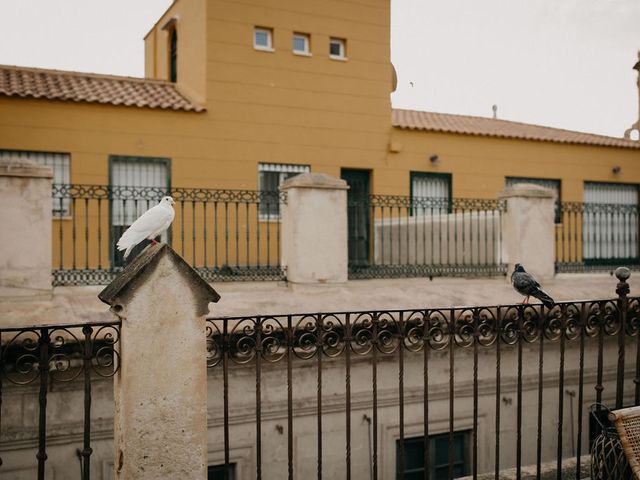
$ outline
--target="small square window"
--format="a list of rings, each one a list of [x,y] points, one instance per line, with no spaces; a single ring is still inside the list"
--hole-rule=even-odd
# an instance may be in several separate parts
[[[273,51],[272,42],[273,33],[272,29],[259,27],[256,27],[254,31],[254,48],[260,50]]]
[[[293,38],[293,52],[297,54],[301,54],[308,55],[310,54],[310,37],[308,34],[300,33],[294,33]]]
[[[346,40],[338,38],[330,38],[330,57],[337,59],[346,59]]]

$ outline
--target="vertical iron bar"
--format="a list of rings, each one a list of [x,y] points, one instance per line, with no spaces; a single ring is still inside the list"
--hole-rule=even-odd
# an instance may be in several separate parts
[[[218,201],[214,201],[214,268],[217,269],[219,265],[218,258]]]
[[[495,476],[495,480],[499,480],[500,462],[500,430],[501,384],[501,380],[500,376],[501,372],[501,353],[500,348],[501,340],[502,318],[502,309],[498,306],[497,313],[497,328],[496,353],[496,386],[495,409],[495,465],[494,470]]]
[[[36,457],[38,461],[38,480],[45,480],[45,463],[47,459],[46,448],[46,415],[47,393],[49,374],[49,330],[46,328],[42,328],[40,333],[39,346],[40,346],[39,365],[38,364],[40,378],[39,399],[39,423],[38,427],[39,431],[38,450]]]
[[[352,327],[350,321],[350,314],[346,314],[346,325],[345,346],[346,364],[345,387],[345,391],[346,409],[345,407],[346,419],[345,431],[346,433],[346,480],[351,480],[351,353]]]
[[[203,265],[204,269],[208,267],[207,256],[207,207],[208,203],[205,198],[203,201]]]
[[[627,321],[628,300],[629,286],[626,281],[629,275],[628,270],[621,268],[615,272],[619,281],[616,288],[616,292],[618,295],[618,310],[620,317],[620,326],[618,334],[618,359],[617,368],[616,391],[616,409],[623,408],[624,386],[625,350],[626,331]]]
[[[399,465],[401,466],[400,473],[400,480],[404,480],[404,459],[405,455],[404,442],[404,331],[403,312],[400,312],[399,319],[399,330],[398,359],[399,363],[398,376],[399,406]]]
[[[2,372],[4,371],[3,358],[2,337],[2,333],[0,330],[0,435],[1,437],[2,427]],[[2,467],[3,461],[2,463],[2,459],[0,456],[0,467]]]
[[[235,250],[236,264],[236,268],[239,268],[239,244],[240,240],[239,231],[239,203],[235,201]]]
[[[244,203],[245,207],[246,237],[245,235],[246,241],[246,256],[244,264],[247,267],[251,265],[250,258],[250,233],[249,210],[249,206],[248,202]]]
[[[73,198],[72,201],[72,267],[75,271],[77,267],[76,262],[76,250],[77,226],[76,219],[77,215],[76,206],[76,198]]]
[[[230,449],[229,426],[229,383],[228,379],[229,359],[229,351],[230,339],[228,333],[228,320],[223,320],[223,355],[222,359],[223,369],[223,425],[224,447],[224,480],[230,480]]]
[[[224,203],[225,217],[224,240],[225,238],[225,261],[224,266],[228,268],[230,266],[229,261],[229,214],[228,210],[229,202],[225,201]]]
[[[185,201],[181,199],[180,204],[180,210],[181,214],[180,219],[180,228],[181,232],[180,236],[181,240],[181,255],[184,259],[184,252],[185,234],[184,230],[185,226],[184,205]]]
[[[474,309],[474,319],[473,356],[474,360],[473,367],[473,461],[472,470],[473,476],[473,480],[477,480],[478,476],[478,463],[477,459],[478,455],[478,379],[478,353],[479,327],[480,319],[478,310]]]
[[[90,445],[91,431],[91,404],[92,400],[91,393],[91,367],[92,355],[91,336],[93,329],[89,326],[84,326],[82,330],[84,334],[84,424],[84,438],[83,449],[81,453],[82,457],[82,480],[90,480],[90,457],[92,453],[92,449]]]
[[[193,199],[191,203],[192,205],[192,261],[192,265],[195,269],[196,265],[196,212],[195,214],[196,208],[196,203]]]
[[[518,319],[517,340],[518,344],[517,349],[517,414],[516,435],[516,479],[521,480],[522,454],[522,365],[523,343],[524,339],[523,332],[524,306],[520,306],[518,309]]]
[[[89,199],[85,197],[84,201],[85,215],[84,222],[85,220],[85,269],[88,270],[89,268],[89,218],[88,213]]]
[[[581,457],[582,435],[583,408],[584,396],[584,358],[585,336],[586,323],[587,317],[586,304],[582,303],[581,308],[580,321],[579,330],[580,328],[579,361],[579,371],[578,394],[578,420],[576,467],[576,479],[580,480],[581,476]]]
[[[454,352],[455,318],[455,310],[451,308],[448,328],[449,332],[449,413],[449,422],[448,445],[448,457],[449,463],[448,476],[449,480],[453,480],[454,452],[453,438],[454,428]]]
[[[259,201],[255,204],[256,208],[256,226],[255,224],[256,232],[256,262],[258,269],[260,266],[260,210],[260,206]]]
[[[98,212],[98,229],[97,233],[98,243],[98,269],[102,270],[102,228],[101,230],[102,222],[102,217],[101,213],[102,205],[102,199],[98,199],[98,206],[97,204]]]
[[[63,212],[63,199],[61,194],[59,201],[59,216],[58,220],[59,232],[59,267],[61,271],[63,268]]]
[[[428,390],[429,380],[429,350],[430,346],[428,341],[429,337],[429,316],[428,311],[425,311],[422,337],[423,341],[423,420],[424,442],[423,447],[424,465],[423,480],[429,480],[430,475],[429,440],[429,394]]]
[[[262,460],[261,437],[261,377],[262,343],[261,333],[262,326],[261,321],[261,317],[257,317],[256,320],[256,399],[256,479],[261,480],[262,476]]]
[[[293,401],[292,378],[292,355],[294,346],[293,337],[293,328],[291,315],[287,315],[287,320],[287,420],[288,426],[287,441],[288,475],[288,479],[293,480]]]
[[[539,338],[539,354],[538,377],[538,394],[537,417],[537,430],[536,453],[536,478],[540,480],[541,472],[542,446],[542,426],[543,404],[544,374],[544,337],[545,323],[544,305],[540,311],[540,316],[538,324]]]
[[[563,418],[564,396],[564,377],[565,355],[566,325],[566,306],[561,307],[562,313],[561,317],[560,344],[559,376],[558,389],[558,409],[557,440],[557,455],[556,476],[557,480],[562,480],[563,435]]]
[[[378,314],[375,314],[373,319],[372,354],[372,379],[373,409],[373,421],[372,419],[373,437],[372,464],[373,480],[377,480],[378,476],[377,448],[378,444],[377,432],[378,418],[377,405],[378,401],[377,394],[377,368],[378,328]]]
[[[600,405],[602,402],[602,393],[604,389],[603,382],[603,345],[605,332],[604,327],[604,321],[605,321],[603,313],[605,307],[604,302],[599,302],[598,315],[598,324],[599,328],[598,335],[598,345],[597,368],[597,373],[596,384],[594,388],[596,391],[596,408],[599,413],[600,410]]]
[[[269,267],[271,266],[270,260],[271,240],[270,242],[271,230],[271,211],[270,213],[271,204],[268,200],[266,204],[267,208],[267,219],[265,224],[266,226],[266,252],[267,256],[266,261],[266,266]]]
[[[316,318],[316,328],[317,334],[316,338],[317,358],[317,476],[318,480],[322,480],[322,352],[323,335],[322,326],[322,318],[319,313]]]

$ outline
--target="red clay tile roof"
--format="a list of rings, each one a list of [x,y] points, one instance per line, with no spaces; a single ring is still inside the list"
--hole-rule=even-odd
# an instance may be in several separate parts
[[[204,111],[202,107],[191,102],[180,93],[174,84],[164,81],[136,78],[20,67],[0,65],[0,94],[4,96],[94,103],[197,112]]]
[[[399,109],[393,109],[392,114],[392,125],[401,129],[420,130],[449,133],[485,136],[520,139],[564,143],[597,145],[602,146],[640,149],[640,142],[624,139],[542,126],[489,118]]]

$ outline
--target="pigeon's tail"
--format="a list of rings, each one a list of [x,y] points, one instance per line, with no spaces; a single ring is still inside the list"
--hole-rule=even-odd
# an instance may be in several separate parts
[[[538,290],[533,296],[538,299],[543,303],[545,307],[550,308],[552,308],[555,304],[554,300],[547,294],[543,290],[539,289]]]
[[[137,245],[133,244],[129,246],[128,246],[125,251],[123,258],[125,261],[127,258],[130,254],[133,249],[133,248]]]

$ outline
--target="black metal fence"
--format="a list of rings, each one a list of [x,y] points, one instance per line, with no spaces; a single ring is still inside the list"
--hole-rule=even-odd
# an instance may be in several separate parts
[[[349,278],[460,276],[481,276],[506,274],[506,266],[502,260],[501,216],[507,206],[503,201],[488,199],[448,198],[372,195],[367,198],[348,201],[349,259]]]
[[[306,425],[305,434],[309,434],[309,416],[315,417],[315,470],[320,480],[324,470],[340,461],[345,466],[341,478],[369,478],[366,471],[353,471],[352,452],[354,448],[352,431],[364,410],[371,426],[370,479],[381,478],[379,453],[395,449],[393,445],[381,445],[379,408],[395,408],[399,428],[395,463],[397,478],[453,478],[466,473],[478,478],[479,443],[489,440],[495,456],[495,480],[501,469],[516,466],[519,479],[524,455],[535,460],[539,479],[544,445],[548,455],[550,445],[555,445],[558,480],[567,443],[571,443],[571,457],[577,457],[576,478],[580,478],[580,458],[587,442],[585,403],[597,402],[620,408],[627,400],[640,404],[640,298],[628,298],[628,271],[618,271],[617,299],[557,303],[551,310],[539,305],[508,305],[412,310],[344,312],[220,318],[207,320],[208,365],[222,383],[213,389],[221,395],[221,428],[224,439],[224,461],[229,479],[235,460],[230,454],[238,443],[247,445],[247,427],[240,436],[234,436],[238,423],[254,420],[256,479],[262,479],[267,460],[262,452],[277,439],[263,429],[264,375],[278,364],[286,363],[286,371],[276,375],[279,388],[286,392],[286,427],[280,426],[280,434],[287,435],[278,451],[284,458],[269,454],[268,465],[283,465],[278,477],[293,479],[301,462],[293,457],[304,453],[293,446],[298,422]],[[407,382],[413,382],[412,397],[420,403],[421,427],[418,459],[412,458],[414,470],[405,469],[407,460],[405,395]],[[336,398],[344,398],[341,408],[331,404],[331,413],[343,415],[342,441],[326,440],[324,428],[326,404]],[[441,470],[434,475],[430,468],[436,461],[429,446],[432,422],[448,422],[448,433],[435,439],[446,444],[446,451],[438,453]],[[456,405],[472,403],[469,444],[456,441]],[[364,406],[362,396],[354,406],[352,388],[365,382],[362,369],[352,378],[357,360],[367,359],[363,367],[370,371],[369,399]],[[328,366],[340,362],[343,390],[326,394],[327,383],[336,384],[336,376],[326,377]],[[379,383],[395,381],[396,401],[379,404]],[[567,413],[564,405],[568,387],[577,399],[577,413]],[[447,408],[432,413],[435,393],[446,393]],[[300,395],[315,398],[315,410],[300,410]],[[247,399],[247,380],[254,377],[254,413]],[[241,397],[229,398],[234,379],[242,379]],[[242,403],[241,415],[230,422],[230,409]],[[468,465],[460,467],[458,453],[467,449]],[[515,393],[515,410],[502,415]],[[501,449],[509,451],[515,444],[515,458],[506,458]],[[469,377],[470,390],[464,391],[460,377]],[[380,372],[385,365],[392,370],[396,372],[383,378]],[[449,378],[443,383],[432,380],[444,371]],[[571,386],[564,380],[569,368],[575,379]],[[479,414],[484,418],[482,437],[479,433]],[[315,371],[315,393],[310,383]],[[264,413],[273,422],[273,410]],[[302,464],[311,460],[307,450]],[[306,380],[301,392],[297,382]],[[525,419],[529,430],[522,429]],[[527,404],[522,396],[526,389]]]
[[[284,278],[284,272],[280,265],[280,205],[286,201],[286,193],[245,190],[228,190],[181,188],[164,189],[147,187],[122,187],[99,185],[53,185],[53,285],[85,285],[109,283],[124,266],[123,253],[116,250],[117,240],[133,221],[148,209],[157,204],[163,196],[170,195],[174,198],[176,217],[169,231],[164,234],[163,241],[167,242],[208,281],[277,280]],[[146,242],[133,251],[132,256],[146,246]]]
[[[623,265],[636,269],[640,267],[639,205],[597,203],[561,202],[560,223],[556,225],[556,272],[570,272],[612,270],[618,266]]]
[[[74,382],[83,382],[84,389],[83,434],[82,445],[78,445],[82,480],[90,480],[91,440],[91,420],[92,376],[111,377],[119,370],[117,347],[120,340],[120,324],[116,322],[100,322],[71,325],[57,325],[9,328],[0,328],[0,438],[2,438],[2,386],[8,383],[19,386],[38,384],[38,398],[37,427],[38,445],[36,457],[38,480],[45,479],[45,464],[47,460],[47,395],[56,384]],[[3,462],[0,457],[0,477],[2,473]],[[4,465],[6,469],[12,465]]]

